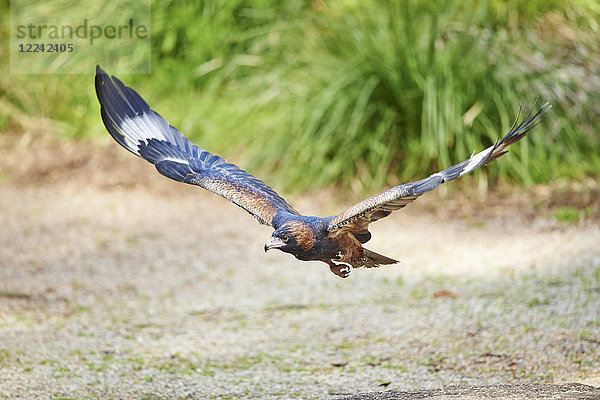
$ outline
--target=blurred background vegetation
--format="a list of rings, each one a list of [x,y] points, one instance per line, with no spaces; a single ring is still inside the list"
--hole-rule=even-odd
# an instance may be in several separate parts
[[[356,190],[376,191],[386,186],[420,178],[461,160],[491,144],[509,129],[522,102],[526,108],[549,101],[554,105],[549,118],[507,156],[476,178],[490,185],[500,181],[533,184],[564,178],[583,181],[598,178],[600,171],[600,4],[595,0],[465,0],[216,0],[194,1],[152,0],[152,74],[118,76],[128,85],[136,89],[156,111],[203,148],[237,161],[242,167],[287,190],[335,184]],[[9,75],[9,4],[4,0],[0,2],[0,130],[3,135],[18,135],[31,130],[46,130],[62,140],[83,140],[108,136],[102,126],[91,75]],[[92,73],[97,60],[89,60]]]

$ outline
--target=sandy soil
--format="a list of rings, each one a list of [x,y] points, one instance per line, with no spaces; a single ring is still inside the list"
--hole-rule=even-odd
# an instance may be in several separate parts
[[[178,398],[330,398],[345,394],[388,389],[410,390],[450,385],[545,382],[584,382],[600,386],[600,228],[594,220],[565,225],[526,207],[496,207],[494,213],[485,213],[485,201],[456,218],[439,207],[461,208],[433,194],[373,225],[369,248],[401,260],[403,264],[374,270],[355,270],[345,281],[332,275],[324,264],[300,262],[282,253],[261,251],[271,229],[257,224],[240,209],[210,193],[162,178],[147,164],[110,145],[61,144],[31,155],[15,146],[2,152],[3,181],[0,191],[0,398],[90,398],[147,399]],[[351,203],[329,195],[297,197],[291,203],[310,214],[328,215]]]

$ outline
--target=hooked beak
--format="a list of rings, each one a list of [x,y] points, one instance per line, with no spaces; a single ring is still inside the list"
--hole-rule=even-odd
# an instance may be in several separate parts
[[[267,242],[264,247],[264,251],[266,252],[271,249],[285,246],[286,243],[281,239],[277,237],[272,236]]]

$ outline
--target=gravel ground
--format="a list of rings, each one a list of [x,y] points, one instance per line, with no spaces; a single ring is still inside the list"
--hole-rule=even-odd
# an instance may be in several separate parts
[[[371,249],[401,260],[403,264],[374,270],[355,270],[345,281],[334,276],[324,264],[300,262],[282,253],[261,251],[271,229],[259,225],[227,201],[196,188],[170,182],[133,157],[110,156],[107,162],[86,164],[71,175],[44,175],[35,183],[15,184],[13,179],[0,186],[0,398],[21,399],[188,399],[197,398],[324,399],[370,391],[423,389],[459,385],[579,382],[600,386],[600,228],[593,222],[563,225],[547,217],[527,218],[507,207],[499,217],[450,218],[435,216],[417,203],[373,225]],[[338,210],[327,201],[295,200],[298,209],[328,215]],[[421,201],[431,206],[437,198],[433,193]]]
[[[502,385],[445,387],[445,388],[402,392],[393,390],[360,394],[343,398],[343,400],[446,400],[486,400],[490,399],[517,400],[545,399],[550,400],[598,400],[600,396],[600,389],[593,386],[574,383],[550,384],[528,383],[530,384]]]

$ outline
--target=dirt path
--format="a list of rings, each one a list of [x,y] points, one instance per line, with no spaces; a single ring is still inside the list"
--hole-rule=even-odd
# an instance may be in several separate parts
[[[563,225],[544,217],[528,220],[508,208],[502,217],[471,220],[434,217],[417,204],[374,225],[371,249],[402,260],[400,265],[378,270],[355,270],[346,281],[335,277],[321,263],[302,263],[282,253],[261,251],[271,231],[259,225],[234,206],[209,193],[160,178],[150,168],[125,154],[95,161],[65,179],[43,178],[39,184],[0,183],[0,398],[55,399],[59,398],[138,399],[187,398],[320,398],[387,389],[410,390],[450,385],[545,382],[585,382],[600,386],[600,227],[591,223]],[[325,213],[335,211],[331,204],[299,199],[296,208]]]

